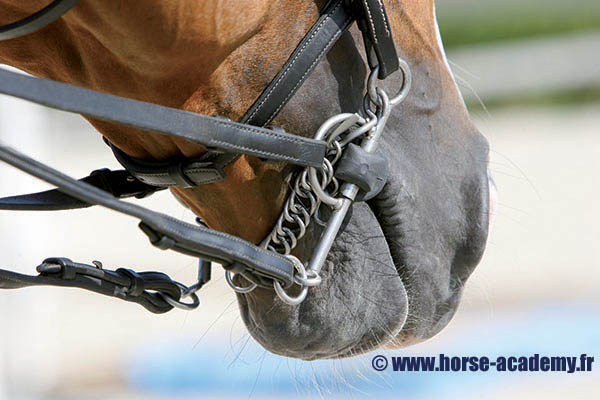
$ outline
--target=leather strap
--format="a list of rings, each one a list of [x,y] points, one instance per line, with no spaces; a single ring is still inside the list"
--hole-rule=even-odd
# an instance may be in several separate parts
[[[211,117],[89,90],[66,84],[0,70],[0,92],[51,107],[145,130],[149,130],[192,141],[208,148],[207,154],[195,160],[170,160],[156,163],[132,158],[112,146],[115,156],[131,172],[100,170],[79,182],[8,147],[0,146],[0,159],[30,174],[57,186],[58,190],[0,199],[0,209],[42,210],[78,208],[99,205],[139,219],[141,228],[153,245],[222,264],[225,268],[248,277],[261,286],[272,287],[272,281],[277,280],[286,288],[293,284],[294,265],[289,259],[233,236],[190,224],[118,199],[132,196],[143,197],[167,186],[178,185],[184,187],[213,182],[224,178],[223,168],[237,158],[237,152],[304,166],[321,167],[326,149],[326,142],[290,135],[279,129],[267,129],[250,125],[266,126],[285,105],[336,41],[356,17],[363,33],[371,67],[379,65],[381,80],[398,68],[398,62],[387,17],[381,0],[332,0],[326,7],[323,15],[311,29],[277,75],[238,124],[222,117]],[[74,286],[141,304],[152,312],[166,312],[172,308],[160,293],[165,293],[175,301],[179,300],[180,288],[165,275],[158,273],[138,273],[125,269],[107,271],[65,259],[48,259],[38,268],[39,276],[31,276],[0,270],[0,288],[16,288],[37,285]],[[74,0],[57,0],[45,9],[22,21],[0,28],[0,41],[35,31],[56,19],[78,2]],[[371,189],[371,176],[350,171],[353,178],[364,182],[365,190]],[[206,281],[207,275],[199,280],[199,284]]]
[[[6,25],[0,27],[0,41],[17,38],[34,32],[57,20],[64,14],[78,4],[80,0],[56,0],[41,10],[19,21]]]
[[[333,0],[325,7],[321,16],[302,40],[280,71],[266,88],[239,122],[256,126],[265,126],[276,116],[298,89],[337,40],[348,28],[354,19],[354,15],[345,7],[342,0]],[[163,161],[151,161],[134,159],[109,143],[117,160],[138,179],[147,184],[161,187],[170,186],[178,186],[186,188],[219,181],[225,178],[224,168],[240,156],[232,153],[222,154],[208,152],[199,159],[179,159]],[[279,127],[273,130],[280,131]]]
[[[89,203],[68,195],[56,189],[40,192],[23,195],[0,198],[0,210],[27,211],[46,211],[67,210],[85,208],[94,205]],[[146,197],[164,188],[148,185],[134,178],[128,171],[122,170],[113,171],[106,169],[94,170],[89,176],[79,179],[116,197],[121,199],[134,197],[139,199]]]
[[[149,238],[152,244],[164,250],[169,249],[198,258],[218,262],[226,268],[244,271],[271,280],[278,280],[285,288],[293,284],[294,265],[290,260],[276,253],[268,251],[239,238],[201,226],[197,226],[119,199],[85,182],[75,180],[44,164],[30,158],[7,146],[0,146],[0,160],[60,188],[62,192],[88,203],[99,205],[141,220],[140,227]]]
[[[226,177],[224,168],[239,158],[239,154],[231,153],[219,153],[210,151],[195,159],[179,158],[162,161],[150,161],[138,159],[129,156],[112,144],[108,142],[118,162],[138,180],[148,185],[164,188],[172,186],[178,186],[184,188],[188,188],[220,181]]]
[[[399,64],[398,57],[394,43],[391,28],[383,2],[383,0],[354,0],[354,8],[358,21],[358,25],[363,34],[369,64],[372,70],[379,65],[379,79],[384,79],[399,68]]]
[[[237,123],[221,117],[214,117],[107,94],[45,79],[38,78],[0,69],[0,92],[50,107],[66,111],[87,115],[96,118],[184,139],[211,148],[215,148],[252,155],[267,159],[282,161],[302,166],[321,167],[326,150],[326,142],[292,135],[281,130],[274,130]]]
[[[354,19],[354,15],[344,6],[344,0],[332,0],[325,8],[321,16],[305,36],[279,72],[270,83],[246,113],[240,122],[258,126],[268,125],[295,93],[321,60],[344,32],[349,28]]]
[[[181,293],[178,284],[170,279],[168,275],[158,272],[136,272],[123,268],[113,271],[102,269],[101,264],[91,265],[77,263],[65,258],[49,258],[36,268],[39,275],[33,276],[0,269],[0,289],[16,289],[33,286],[45,286],[76,287],[123,300],[137,303],[154,313],[164,313],[174,308],[164,298],[162,294],[167,295],[176,301],[180,299]]]

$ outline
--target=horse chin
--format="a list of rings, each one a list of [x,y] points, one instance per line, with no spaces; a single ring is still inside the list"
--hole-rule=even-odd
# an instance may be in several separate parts
[[[385,345],[395,339],[404,326],[408,313],[408,301],[407,292],[391,256],[386,239],[370,208],[364,202],[353,205],[352,217],[335,242],[322,272],[323,281],[320,286],[311,288],[305,301],[297,306],[291,306],[281,301],[271,290],[258,289],[248,294],[239,294],[238,299],[242,317],[251,335],[266,349],[277,354],[307,360],[339,358],[357,355]],[[299,253],[306,253],[320,232],[315,229],[310,231],[298,249]]]

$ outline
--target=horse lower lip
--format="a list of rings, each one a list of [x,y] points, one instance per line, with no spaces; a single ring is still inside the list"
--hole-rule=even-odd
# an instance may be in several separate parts
[[[400,278],[389,251],[389,247],[373,211],[364,203],[355,203],[347,228],[341,232],[325,267],[324,282],[318,287],[312,287],[305,301],[297,308],[290,307],[277,300],[272,291],[262,290],[238,296],[242,317],[252,336],[268,350],[277,354],[308,360],[343,358],[370,351],[395,339],[404,326],[407,315],[408,304],[405,287]],[[312,251],[312,240],[319,235],[318,230],[308,232],[304,242],[297,247],[298,255],[304,258]],[[382,307],[372,307],[377,303]]]

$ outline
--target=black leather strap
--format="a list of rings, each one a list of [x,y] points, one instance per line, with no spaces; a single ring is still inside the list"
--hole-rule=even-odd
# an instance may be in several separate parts
[[[160,213],[120,200],[90,184],[73,179],[50,167],[28,157],[6,146],[0,146],[0,160],[60,188],[62,192],[86,202],[99,205],[141,220],[140,227],[148,236],[152,244],[162,249],[169,249],[195,257],[217,262],[227,267],[241,266],[245,271],[273,280],[277,279],[283,286],[289,287],[293,282],[294,265],[290,260],[276,253],[268,251],[239,238],[201,226],[196,226]]]
[[[297,136],[278,130],[274,130],[237,123],[221,117],[213,117],[149,103],[106,94],[54,81],[29,76],[0,69],[0,93],[6,94],[61,110],[83,114],[100,119],[181,138],[212,148],[254,155],[262,158],[288,162],[296,165],[320,167],[327,147],[325,142]]]
[[[138,180],[148,185],[165,188],[165,187],[176,186],[187,188],[220,181],[224,179],[226,175],[224,169],[238,158],[240,154],[230,153],[219,153],[210,151],[195,159],[178,158],[169,160],[159,161],[150,161],[137,159],[129,156],[112,144],[109,143],[115,157],[123,167],[133,175]]]
[[[16,289],[33,286],[44,286],[77,287],[130,302],[138,303],[153,313],[164,313],[174,308],[164,298],[161,294],[167,295],[175,300],[179,300],[181,295],[180,287],[165,274],[158,272],[136,272],[127,269],[121,268],[114,271],[102,269],[99,264],[95,265],[89,265],[74,262],[66,258],[49,258],[36,268],[39,275],[33,276],[0,269],[0,289]]]
[[[0,198],[0,210],[31,211],[51,211],[77,209],[89,207],[93,205],[89,203],[68,195],[56,189],[23,195]],[[121,199],[133,197],[138,198],[143,198],[165,188],[148,185],[134,178],[128,171],[122,170],[113,171],[106,169],[94,170],[89,176],[81,179],[81,180],[114,196]]]
[[[243,117],[241,122],[257,126],[263,126],[268,125],[294,94],[337,40],[348,28],[354,19],[354,15],[344,5],[344,0],[333,0],[325,8],[320,18],[305,36],[279,72]]]
[[[399,68],[399,64],[398,57],[394,43],[391,28],[383,2],[383,0],[354,0],[354,9],[357,15],[358,25],[362,32],[365,43],[369,64],[372,69],[379,65],[379,79],[384,79]]]
[[[19,21],[6,25],[0,27],[0,41],[7,40],[20,37],[34,32],[57,20],[64,14],[78,4],[80,0],[56,0],[41,10]]]

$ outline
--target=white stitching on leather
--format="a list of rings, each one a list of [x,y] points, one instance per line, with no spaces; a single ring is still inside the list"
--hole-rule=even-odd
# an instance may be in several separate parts
[[[212,169],[194,168],[184,170],[184,174],[192,181],[197,185],[199,180],[203,184],[207,184],[215,182],[222,180],[221,177],[212,173]],[[167,173],[155,172],[157,173],[137,173],[131,172],[135,177],[145,183],[150,179],[157,178],[170,178],[170,175]],[[158,183],[154,182],[153,185],[171,186],[172,179],[170,182],[162,182]],[[211,173],[210,178],[197,177],[196,174],[203,175],[207,173]]]
[[[342,4],[342,0],[340,0],[337,5],[333,8],[314,31],[306,42],[301,48],[291,62],[286,68],[280,76],[273,87],[269,91],[260,103],[256,107],[256,108],[251,114],[248,118],[248,120],[252,119],[259,111],[260,109],[270,97],[274,91],[281,82],[286,75],[291,69],[294,64],[303,52],[323,26],[326,22],[331,16]]]
[[[261,135],[274,137],[294,143],[301,144],[305,147],[320,147],[323,145],[319,143],[312,143],[304,138],[290,135],[281,135],[274,131],[268,130],[264,128],[256,127],[224,121],[214,117],[204,116],[212,124],[226,126],[236,130],[243,130]],[[213,139],[212,135],[209,135],[209,138],[198,138],[184,130],[184,133],[175,134],[175,136],[189,140],[193,142],[211,146],[211,143],[224,143],[233,148],[243,148],[259,152],[261,152],[253,148],[249,148],[235,145],[228,142],[223,142]],[[199,115],[192,112],[180,109],[170,109],[170,112],[185,115],[192,114]],[[279,156],[277,153],[264,153]],[[292,157],[288,159],[298,159],[293,157]],[[168,133],[166,135],[174,135]],[[158,132],[164,132],[159,130]],[[286,156],[281,157],[285,158]]]
[[[216,121],[216,123],[221,125],[228,126],[232,127],[237,130],[243,130],[254,133],[269,136],[277,137],[283,140],[295,143],[311,146],[320,146],[320,145],[307,142],[294,136],[280,135],[273,131],[262,128],[257,128],[246,125],[237,125],[233,123],[229,123],[220,121]]]
[[[382,0],[377,0],[379,5],[380,13],[381,14],[385,29],[387,35],[390,36],[391,34],[387,21],[385,17],[385,13],[383,5]]]
[[[292,156],[288,156],[277,153],[270,152],[244,146],[234,145],[228,142],[224,141],[213,140],[210,144],[216,144],[226,149],[239,150],[242,152],[249,151],[266,156],[270,156],[278,160],[284,160],[300,162],[305,163],[305,160]]]
[[[299,85],[303,83],[306,76],[312,69],[316,63],[320,60],[323,53],[327,51],[332,44],[342,33],[344,29],[339,29],[333,37],[329,41],[316,58],[293,88],[289,91],[286,97],[280,104],[277,108],[269,117],[266,122],[267,125],[288,101],[290,97],[294,94]],[[342,26],[346,24],[352,17],[349,16],[344,22]]]
[[[283,155],[283,154],[266,151],[261,150],[257,148],[238,145],[226,141],[222,141],[215,139],[210,139],[207,144],[208,146],[217,144],[226,149],[243,150],[249,150],[255,153],[267,156],[271,156],[276,159],[281,160],[300,161],[304,162],[305,160],[292,156]],[[267,131],[245,127],[235,125],[231,123],[226,123],[218,121],[217,123],[223,125],[232,127],[238,130],[244,130],[258,134],[277,137],[283,140],[290,141],[288,142],[301,144],[306,147],[309,146],[318,148],[322,144],[307,142],[299,139],[295,139],[292,137],[283,136],[271,131]],[[195,138],[187,138],[193,141]]]
[[[370,26],[373,36],[374,43],[376,44],[378,43],[378,39],[376,33],[375,28],[370,9],[368,1],[364,1],[363,4],[365,5],[368,17],[369,23],[370,21]]]
[[[207,234],[224,238],[239,243],[245,247],[248,247],[249,242],[237,237],[208,228],[192,225],[188,223],[180,221],[168,215],[161,215],[161,217],[174,221],[178,225],[180,224],[191,228],[195,230],[200,230]],[[266,270],[275,270],[285,273],[288,272],[274,265],[269,265],[262,262],[261,261],[237,251],[229,249],[227,249],[228,251],[242,259],[247,259],[262,267]],[[271,257],[278,258],[290,264],[290,260],[279,254],[264,249],[260,247],[254,246],[253,250]],[[170,233],[173,235],[180,236],[180,232],[167,226],[161,226],[158,230],[159,233]]]

